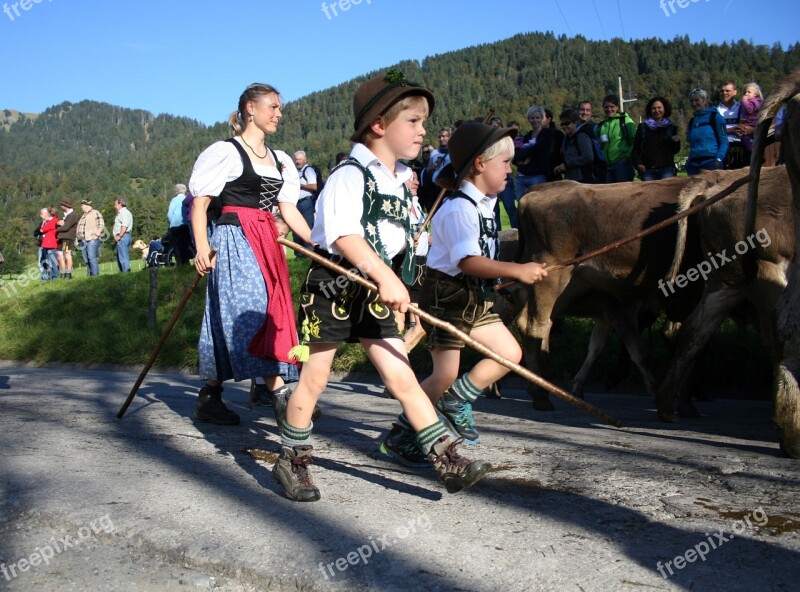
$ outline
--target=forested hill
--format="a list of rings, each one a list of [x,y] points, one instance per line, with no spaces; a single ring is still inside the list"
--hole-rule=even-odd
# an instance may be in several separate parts
[[[458,119],[481,117],[492,107],[503,120],[516,119],[524,124],[524,113],[531,104],[541,104],[556,113],[584,98],[594,101],[596,119],[601,117],[600,101],[607,92],[617,92],[617,76],[623,76],[624,90],[638,94],[640,100],[627,106],[636,120],[649,97],[660,93],[674,101],[673,119],[682,125],[688,119],[687,91],[698,86],[713,92],[720,81],[731,78],[740,84],[756,79],[766,91],[778,80],[800,64],[800,44],[788,48],[756,46],[744,41],[721,45],[693,44],[687,39],[598,42],[534,32],[494,43],[393,65],[404,71],[407,77],[435,90],[438,106],[426,127],[433,142],[437,129]],[[128,199],[140,222],[135,238],[161,234],[167,199],[175,182],[187,181],[194,159],[209,143],[227,136],[227,127],[222,123],[209,127],[190,119],[86,101],[56,105],[34,118],[6,110],[0,129],[0,206],[4,214],[0,229],[0,241],[22,253],[36,250],[30,235],[37,208],[66,196],[78,199],[88,196],[113,220],[112,201],[120,195]],[[286,104],[283,123],[272,144],[289,152],[305,148],[313,162],[326,170],[337,151],[348,150],[352,123],[352,98],[357,85],[372,73]]]

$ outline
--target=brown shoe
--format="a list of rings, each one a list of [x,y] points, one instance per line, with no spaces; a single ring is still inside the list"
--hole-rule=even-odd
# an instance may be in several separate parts
[[[456,449],[457,445],[461,440],[454,440],[447,436],[442,436],[433,446],[428,456],[436,471],[439,479],[445,486],[449,493],[455,493],[469,487],[482,478],[487,471],[491,468],[491,464],[485,461],[473,461],[459,454]]]
[[[240,422],[240,416],[226,407],[222,401],[221,396],[223,389],[221,386],[204,385],[200,390],[193,415],[194,419],[201,422],[209,422],[220,425],[238,425]]]
[[[280,484],[286,497],[291,500],[300,502],[315,501],[320,500],[320,490],[314,485],[309,468],[313,461],[312,453],[314,449],[311,445],[292,447],[282,447],[280,455],[272,471],[274,477]]]

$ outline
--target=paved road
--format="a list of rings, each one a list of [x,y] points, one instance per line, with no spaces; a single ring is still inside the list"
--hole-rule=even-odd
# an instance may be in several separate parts
[[[496,470],[469,491],[448,496],[430,471],[407,470],[375,455],[381,439],[398,408],[395,402],[380,397],[380,386],[363,383],[331,383],[321,403],[324,415],[317,423],[315,478],[324,498],[313,504],[295,504],[281,497],[269,471],[279,442],[270,409],[246,410],[247,385],[229,385],[224,396],[244,418],[241,427],[196,426],[190,418],[199,384],[195,376],[150,374],[123,421],[114,417],[138,373],[27,367],[0,363],[0,431],[2,491],[0,510],[0,590],[29,591],[327,590],[409,592],[421,590],[509,591],[796,590],[800,579],[800,463],[780,457],[767,402],[717,400],[699,405],[707,417],[675,426],[659,424],[647,398],[628,395],[589,395],[590,401],[624,421],[622,430],[604,426],[558,400],[553,414],[533,411],[524,392],[511,390],[502,401],[479,399],[475,410],[482,443],[469,454],[492,461]]]

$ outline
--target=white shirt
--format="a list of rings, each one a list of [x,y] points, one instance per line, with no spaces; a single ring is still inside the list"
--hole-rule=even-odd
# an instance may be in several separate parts
[[[412,197],[412,204],[409,210],[409,218],[412,225],[420,225],[421,229],[426,217],[419,203],[418,196],[414,195]],[[429,249],[429,234],[426,230],[419,234],[419,237],[415,251],[415,255],[420,256],[426,256]]]
[[[717,110],[720,116],[722,116],[726,121],[726,130],[730,127],[732,127],[739,124],[739,112],[741,104],[736,100],[731,108],[729,110],[724,104],[720,103],[717,106]],[[728,134],[728,141],[731,142],[737,143],[741,142],[742,138],[734,134]]]
[[[310,240],[331,254],[342,255],[334,245],[335,241],[344,236],[355,235],[364,237],[365,231],[361,223],[363,211],[364,175],[356,166],[342,166],[330,175],[316,205],[316,216]],[[411,170],[401,163],[397,163],[394,172],[387,168],[364,144],[356,143],[353,148],[350,155],[373,174],[377,183],[377,191],[384,194],[391,194],[402,198],[404,194],[404,184],[412,175]],[[378,221],[378,231],[387,254],[391,258],[403,249],[406,243],[406,236],[404,226],[385,218]]]
[[[214,197],[220,195],[226,183],[233,181],[241,176],[244,170],[241,156],[235,147],[230,142],[217,141],[201,153],[194,165],[188,188],[194,196],[209,196]],[[299,177],[293,161],[284,151],[274,150],[282,167],[283,184],[276,201],[280,202],[287,202],[296,205],[299,198]],[[254,171],[261,176],[273,178],[281,178],[275,166],[268,166],[258,163],[252,163]]]
[[[297,172],[300,180],[300,185],[313,185],[317,183],[316,173],[310,165],[306,164]],[[306,190],[300,189],[300,195],[299,199],[302,199],[313,196],[312,192]]]
[[[497,195],[483,195],[470,181],[462,181],[459,189],[469,197],[472,203],[462,198],[446,199],[432,218],[431,225],[431,245],[428,255],[427,266],[452,276],[463,273],[458,264],[465,258],[471,256],[483,256],[479,242],[481,231],[479,216],[493,218],[495,204],[497,199]],[[493,258],[497,246],[496,242],[490,245],[490,253]]]

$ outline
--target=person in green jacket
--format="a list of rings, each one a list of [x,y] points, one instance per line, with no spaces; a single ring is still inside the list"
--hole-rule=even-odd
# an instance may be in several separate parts
[[[632,150],[636,133],[636,123],[625,113],[620,111],[620,99],[616,95],[610,94],[603,98],[603,108],[606,118],[596,127],[595,132],[596,137],[600,142],[607,165],[606,183],[629,182],[634,180],[635,171],[631,159]]]

